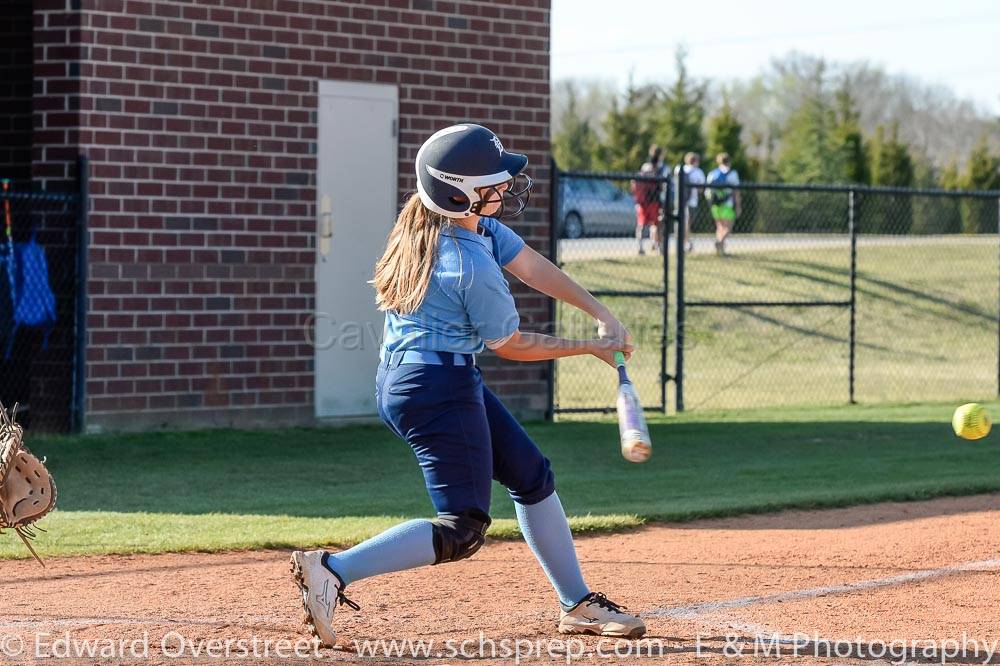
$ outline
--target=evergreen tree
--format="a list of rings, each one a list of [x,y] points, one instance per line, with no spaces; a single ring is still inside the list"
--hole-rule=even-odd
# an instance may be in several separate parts
[[[663,159],[666,164],[673,165],[681,163],[684,154],[690,151],[704,156],[705,142],[702,131],[705,91],[704,85],[692,81],[688,75],[686,64],[686,51],[679,47],[675,55],[676,78],[673,84],[665,92],[663,100],[655,106],[652,121],[654,127],[653,139],[663,150]]]
[[[913,211],[913,222],[910,233],[921,234],[942,234],[959,233],[962,227],[959,200],[953,197],[933,196],[917,196]],[[954,182],[958,180],[957,171],[954,176],[947,176],[947,169],[938,174],[927,155],[915,154],[914,159],[915,168],[914,187],[932,189],[947,186],[948,179],[952,178]],[[954,184],[950,189],[958,189],[958,185]]]
[[[560,131],[552,138],[552,153],[560,169],[571,171],[589,170],[593,169],[598,145],[598,137],[588,121],[580,116],[578,109],[578,97],[575,85],[569,85],[567,92],[568,97],[566,109],[561,116]]]
[[[940,186],[945,189],[949,189],[953,190],[962,189],[961,176],[956,163],[953,159],[942,171],[939,180]]]
[[[648,121],[652,94],[650,90],[637,88],[630,83],[622,101],[614,100],[603,124],[605,138],[598,150],[598,167],[603,170],[633,172],[638,171],[647,158],[649,146],[652,142],[652,133]]]
[[[964,188],[972,190],[1000,190],[1000,157],[991,153],[987,137],[983,135],[970,155],[964,176]]]
[[[722,106],[717,113],[708,120],[708,140],[705,158],[706,163],[713,164],[715,155],[725,152],[730,155],[732,165],[740,175],[742,181],[753,181],[755,174],[751,174],[750,163],[747,157],[747,152],[742,142],[741,137],[743,128],[728,100],[725,99]]]
[[[962,188],[970,190],[1000,190],[1000,157],[991,153],[987,138],[984,134],[970,155],[961,179]],[[962,203],[962,225],[964,233],[991,233],[997,231],[998,221],[998,203],[996,199],[987,200],[966,198]]]
[[[914,162],[907,145],[900,140],[898,134],[898,123],[893,122],[889,134],[881,124],[876,130],[873,154],[872,180],[875,185],[890,187],[913,187],[915,175]],[[912,210],[913,204],[911,195],[888,195],[875,193],[871,195],[872,200],[867,208],[869,214],[864,221],[866,223],[862,230],[874,233],[883,233],[904,234],[910,232],[913,220]]]
[[[833,138],[836,119],[834,111],[827,102],[823,89],[823,73],[821,69],[816,72],[809,92],[805,95],[800,105],[790,115],[781,132],[780,145],[775,163],[771,167],[780,181],[797,184],[820,184],[841,181],[843,172],[839,152]],[[758,198],[759,219],[755,228],[761,231],[792,231],[829,232],[843,230],[846,218],[846,197],[833,198],[816,192],[760,192]]]
[[[867,184],[871,182],[869,148],[861,130],[859,120],[860,116],[846,82],[837,91],[835,96],[836,116],[836,123],[833,134],[833,142],[839,154],[838,161],[843,171],[837,181],[860,184]]]
[[[821,90],[807,97],[792,114],[783,130],[777,165],[777,171],[782,181],[790,183],[829,183],[841,180],[844,170],[841,165],[840,154],[833,141],[833,131],[836,125],[835,113],[824,100]]]
[[[940,188],[939,174],[934,168],[932,163],[926,156],[919,153],[911,153],[913,158],[914,168],[914,173],[913,186],[917,188],[927,189]]]
[[[894,187],[910,187],[914,184],[915,171],[914,162],[907,145],[900,140],[898,134],[898,123],[892,122],[891,131],[887,136],[884,126],[879,126],[876,132],[872,178],[875,185]]]

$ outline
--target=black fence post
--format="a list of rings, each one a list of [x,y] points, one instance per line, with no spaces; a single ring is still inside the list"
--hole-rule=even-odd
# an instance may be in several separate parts
[[[684,249],[687,242],[685,220],[687,192],[687,178],[682,165],[676,171],[676,181],[674,206],[678,227],[676,237],[676,259],[677,269],[676,286],[677,292],[675,345],[676,343],[674,376],[675,388],[675,408],[678,413],[684,411],[684,345],[685,307],[684,276],[685,258]]]
[[[663,283],[662,326],[660,353],[660,397],[662,409],[664,414],[668,412],[667,391],[667,384],[669,380],[667,369],[669,314],[669,252],[671,233],[671,227],[674,220],[673,206],[671,200],[670,176],[668,171],[661,185],[663,189],[663,236],[659,239],[662,256]]]
[[[550,220],[549,233],[549,251],[550,259],[553,264],[558,265],[558,247],[560,222],[558,218],[559,204],[559,169],[554,157],[550,157],[549,216]],[[548,361],[548,387],[547,406],[545,418],[549,421],[554,420],[555,408],[555,383],[556,363],[553,359]],[[548,301],[548,318],[550,323],[552,336],[558,334],[556,321],[558,304],[551,297]]]
[[[852,188],[848,193],[848,225],[850,237],[850,305],[849,344],[849,404],[855,404],[856,340],[856,327],[857,293],[856,285],[857,271],[857,234],[856,211],[856,191]]]
[[[80,155],[77,160],[76,233],[76,304],[74,337],[75,353],[73,366],[72,429],[76,432],[83,432],[85,420],[86,388],[86,346],[87,288],[88,217],[89,207],[89,161],[85,155]]]
[[[1000,295],[998,295],[998,369],[998,395],[1000,395]],[[997,197],[997,204],[998,210],[997,217],[998,248],[1000,246],[1000,197]],[[1000,250],[998,250],[998,293],[1000,293]]]

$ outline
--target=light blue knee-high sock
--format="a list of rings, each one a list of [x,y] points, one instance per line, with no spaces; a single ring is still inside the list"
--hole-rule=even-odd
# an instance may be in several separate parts
[[[433,564],[436,558],[433,542],[433,528],[430,521],[423,519],[416,519],[399,524],[345,551],[337,553],[330,553],[326,563],[327,567],[340,577],[345,585],[361,579],[381,574],[409,569]]]
[[[589,590],[582,577],[574,545],[566,516],[557,494],[554,493],[542,501],[531,505],[523,505],[515,502],[515,508],[520,528],[527,543],[535,555],[558,595],[564,607],[572,607],[589,594]]]

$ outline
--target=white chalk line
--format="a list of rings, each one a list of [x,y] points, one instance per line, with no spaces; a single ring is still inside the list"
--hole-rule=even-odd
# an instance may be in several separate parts
[[[228,620],[217,618],[192,618],[184,619],[99,617],[85,618],[30,620],[0,620],[0,629],[36,629],[50,627],[73,627],[80,626],[91,627],[101,625],[147,626],[180,626],[184,625],[223,626],[257,626],[261,624],[277,625],[279,627],[287,627],[290,623],[288,617],[266,616],[254,616]]]
[[[754,596],[676,607],[664,607],[641,613],[645,617],[661,617],[688,620],[719,613],[723,611],[757,605],[762,605],[807,599],[830,595],[847,594],[923,581],[962,573],[1000,569],[1000,559],[991,559],[957,564],[951,566],[882,578],[830,586],[791,591],[769,595]]]

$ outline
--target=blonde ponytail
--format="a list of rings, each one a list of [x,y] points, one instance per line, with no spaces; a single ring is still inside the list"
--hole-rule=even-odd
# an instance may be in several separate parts
[[[412,313],[420,306],[426,294],[430,281],[442,228],[449,222],[448,218],[431,211],[424,206],[417,194],[413,194],[403,207],[388,238],[386,249],[376,265],[373,283],[376,291],[376,302],[380,310],[391,310],[404,314]]]

